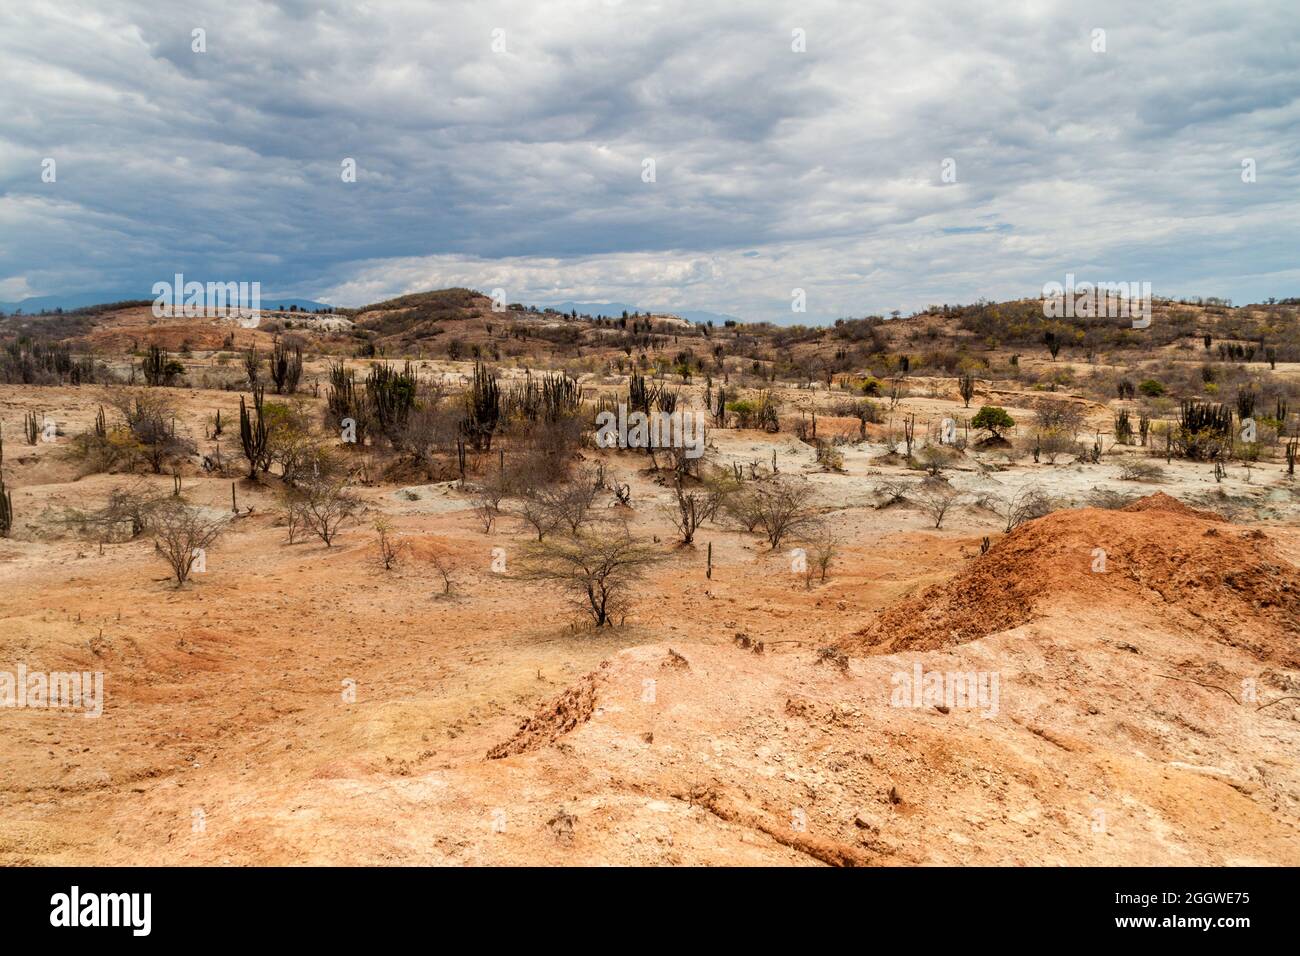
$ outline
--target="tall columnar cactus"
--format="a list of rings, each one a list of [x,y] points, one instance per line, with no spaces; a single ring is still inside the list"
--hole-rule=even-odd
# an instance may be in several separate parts
[[[466,397],[466,418],[462,425],[465,435],[473,444],[476,450],[490,450],[492,438],[501,415],[501,390],[496,375],[480,362],[475,365],[473,384]]]
[[[169,358],[166,352],[156,345],[151,345],[142,362],[142,372],[148,386],[158,386],[166,384]]]
[[[253,391],[256,422],[251,418],[242,395],[240,399],[240,433],[242,450],[249,462],[249,479],[255,480],[259,465],[265,471],[269,466],[269,436],[262,409],[263,401],[263,387],[257,386]]]
[[[274,343],[269,365],[271,377],[277,394],[295,394],[302,371],[302,352],[301,347],[288,348],[278,337]]]
[[[416,375],[408,361],[400,372],[386,363],[377,364],[372,369],[365,382],[370,409],[374,412],[376,423],[385,436],[395,443],[399,440],[411,412],[415,407],[418,385]]]
[[[12,527],[13,513],[11,494],[5,484],[3,476],[3,437],[0,433],[0,538],[7,538]]]

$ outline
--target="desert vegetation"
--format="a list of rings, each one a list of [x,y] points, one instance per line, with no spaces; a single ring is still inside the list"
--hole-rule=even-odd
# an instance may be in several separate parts
[[[317,316],[277,311],[250,328],[215,317],[159,325],[140,304],[0,321],[0,569],[22,585],[6,620],[42,653],[109,670],[123,700],[151,701],[157,687],[184,687],[183,705],[136,704],[95,743],[118,749],[113,779],[164,781],[183,763],[217,792],[242,786],[211,753],[280,735],[293,748],[257,752],[301,797],[335,806],[310,783],[342,772],[367,793],[381,781],[445,774],[487,807],[500,803],[501,769],[556,779],[532,761],[568,745],[591,780],[634,780],[619,747],[712,752],[701,731],[716,714],[729,723],[713,736],[759,752],[771,732],[807,765],[803,743],[822,732],[880,734],[899,714],[875,709],[889,653],[982,654],[1035,672],[1043,665],[1004,636],[1032,619],[1076,660],[1086,639],[1039,607],[1045,595],[1078,591],[1107,666],[1153,695],[1170,682],[1131,668],[1167,651],[1159,672],[1183,675],[1184,640],[1215,665],[1246,675],[1250,650],[1223,650],[1215,627],[1148,640],[1141,655],[1114,647],[1141,643],[1114,623],[1160,593],[1171,568],[1252,583],[1290,572],[1275,553],[1249,571],[1206,564],[1255,532],[1286,543],[1300,505],[1294,474],[1300,411],[1296,303],[1158,302],[1149,336],[1101,320],[1044,320],[1040,301],[934,307],[914,316],[848,318],[824,328],[695,323],[664,314],[582,315],[514,304],[501,311],[474,291],[454,288]],[[105,861],[121,858],[91,827],[98,800],[144,800],[152,810],[129,828],[149,859],[176,859],[159,820],[190,812],[179,790],[149,783],[142,795],[114,785],[70,816],[80,841]],[[846,821],[823,821],[841,859],[893,859],[884,824],[861,792]],[[1110,746],[1076,711],[1040,703],[1054,735]],[[1063,752],[1016,722],[983,725],[1017,753]],[[888,771],[939,806],[940,783],[899,764]],[[635,786],[691,794],[665,761]],[[214,850],[255,863],[282,851],[270,840]],[[753,783],[775,804],[805,792],[779,775]],[[1148,712],[1103,694],[1106,707],[1153,735]],[[1256,595],[1263,634],[1289,591]],[[339,717],[339,687],[354,689],[364,726]],[[592,752],[579,741],[617,725],[620,737]],[[617,424],[618,442],[596,441],[601,414]],[[1214,617],[1185,592],[1188,622]],[[179,713],[192,720],[189,738],[167,737]],[[1016,693],[1061,696],[1052,678]],[[286,845],[309,842],[286,813]],[[1077,843],[1074,859],[1100,859],[1092,844]],[[578,814],[580,841],[602,826]],[[1294,678],[1278,658],[1277,692]],[[843,710],[817,710],[843,691]]]

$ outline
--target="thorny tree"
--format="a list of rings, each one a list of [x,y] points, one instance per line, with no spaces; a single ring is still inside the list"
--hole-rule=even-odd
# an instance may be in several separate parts
[[[202,509],[177,501],[172,501],[153,512],[152,521],[155,537],[155,549],[170,565],[178,587],[182,586],[189,577],[200,551],[212,543],[224,529],[225,518],[208,518]]]
[[[575,605],[589,615],[596,626],[612,626],[617,615],[620,619],[625,612],[629,590],[662,555],[657,551],[632,537],[625,526],[619,533],[581,533],[533,543],[521,561],[518,576],[524,580],[556,582],[572,595]]]

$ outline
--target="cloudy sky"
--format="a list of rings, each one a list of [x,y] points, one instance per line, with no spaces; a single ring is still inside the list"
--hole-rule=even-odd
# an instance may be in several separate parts
[[[713,310],[752,320],[815,321],[951,302],[1036,295],[1048,280],[1150,281],[1156,294],[1220,295],[1241,302],[1300,294],[1300,26],[1293,2],[838,2],[575,0],[571,2],[473,2],[23,0],[0,7],[0,301],[101,290],[141,295],[176,272],[201,281],[261,281],[264,297],[298,296],[352,306],[403,292],[455,285],[505,289],[510,301],[621,301],[648,307]],[[791,313],[793,289],[805,290],[807,313]],[[344,182],[344,160],[355,160],[356,182]],[[1255,182],[1243,182],[1243,160],[1254,160]]]

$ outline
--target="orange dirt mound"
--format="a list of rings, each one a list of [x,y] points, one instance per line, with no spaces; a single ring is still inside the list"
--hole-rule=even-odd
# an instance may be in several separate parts
[[[1227,526],[1219,516],[1200,513],[1160,493],[1120,511],[1085,509],[1057,512],[1019,527],[954,578],[884,609],[870,625],[846,640],[849,649],[878,651],[927,650],[963,643],[1028,623],[1058,605],[1071,604],[1123,614],[1126,608],[1155,607],[1170,621],[1284,666],[1300,666],[1300,570],[1278,553],[1264,532]]]
[[[597,683],[601,671],[596,671],[586,675],[552,701],[544,705],[531,717],[522,722],[517,732],[508,740],[496,745],[487,752],[486,759],[496,759],[528,752],[548,745],[590,719],[595,708]],[[607,661],[601,664],[602,670],[609,665]]]

